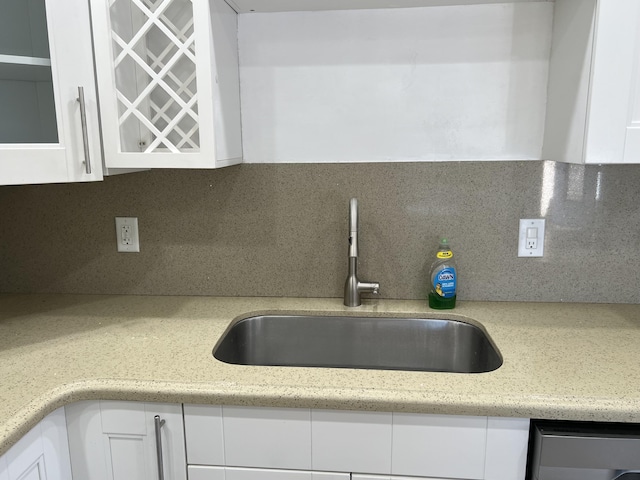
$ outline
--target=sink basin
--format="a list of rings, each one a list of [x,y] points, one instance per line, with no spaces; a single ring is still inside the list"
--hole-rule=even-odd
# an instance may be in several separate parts
[[[347,368],[469,373],[488,372],[496,369],[502,365],[502,357],[483,327],[461,321],[447,319],[293,315],[260,315],[234,321],[213,349],[215,359],[231,364],[281,366]]]

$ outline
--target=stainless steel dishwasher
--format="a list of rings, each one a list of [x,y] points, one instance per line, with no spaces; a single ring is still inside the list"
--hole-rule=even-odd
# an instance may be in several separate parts
[[[640,480],[640,424],[621,424],[566,422],[536,421],[532,425],[531,450],[528,479],[537,480]]]

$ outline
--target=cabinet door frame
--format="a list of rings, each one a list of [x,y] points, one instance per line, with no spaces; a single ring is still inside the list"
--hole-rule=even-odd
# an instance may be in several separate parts
[[[158,479],[155,424],[154,419],[156,415],[166,422],[160,430],[165,477],[174,480],[186,480],[186,460],[182,404],[99,400],[76,402],[65,407],[69,437],[71,464],[75,475],[80,478],[89,478],[93,480],[106,480],[112,478],[130,478],[132,470],[140,473],[136,478],[148,480]],[[113,461],[121,462],[114,468]]]
[[[0,480],[19,480],[25,478],[36,478],[44,480],[66,480],[72,478],[64,408],[59,408],[46,417],[25,435],[0,458]]]
[[[102,180],[102,155],[91,39],[91,28],[88,4],[80,0],[45,0],[53,87],[58,133],[58,143],[28,144],[0,144],[0,184],[19,184],[93,181]],[[91,163],[91,174],[86,173],[85,157],[78,91],[78,87],[83,87],[86,106],[87,137]]]

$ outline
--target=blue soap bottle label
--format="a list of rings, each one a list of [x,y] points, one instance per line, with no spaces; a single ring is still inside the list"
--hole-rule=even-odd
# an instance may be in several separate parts
[[[455,268],[447,266],[445,266],[434,275],[433,282],[434,292],[442,298],[451,298],[455,296],[456,292],[456,285],[457,281]]]

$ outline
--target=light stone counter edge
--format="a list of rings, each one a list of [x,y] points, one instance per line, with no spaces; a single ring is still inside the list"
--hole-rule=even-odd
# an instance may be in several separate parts
[[[103,399],[410,412],[606,421],[640,422],[640,371],[633,359],[640,356],[640,305],[611,305],[463,302],[452,312],[432,312],[423,302],[378,300],[357,309],[347,309],[336,299],[165,297],[50,295],[0,295],[0,378],[5,378],[0,407],[0,454],[4,452],[42,418],[58,407],[80,400]],[[231,320],[246,313],[284,311],[343,314],[442,316],[481,322],[497,345],[506,361],[498,371],[481,374],[456,374],[273,367],[251,367],[222,364],[211,356],[211,349]]]

